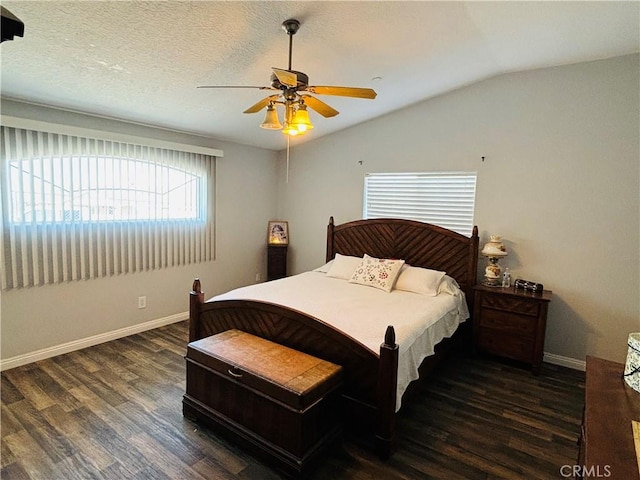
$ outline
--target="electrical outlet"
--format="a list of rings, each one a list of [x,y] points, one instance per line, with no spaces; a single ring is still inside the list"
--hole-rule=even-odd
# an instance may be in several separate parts
[[[257,282],[261,282],[262,281],[262,277],[261,273],[256,273],[255,277],[255,281]]]
[[[145,296],[139,296],[138,299],[138,307],[139,309],[143,309],[146,308],[147,304],[147,297]]]

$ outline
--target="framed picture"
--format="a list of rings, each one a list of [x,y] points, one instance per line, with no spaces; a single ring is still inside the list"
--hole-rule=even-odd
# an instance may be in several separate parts
[[[269,221],[268,226],[268,244],[273,245],[288,245],[289,241],[288,228],[288,221]]]

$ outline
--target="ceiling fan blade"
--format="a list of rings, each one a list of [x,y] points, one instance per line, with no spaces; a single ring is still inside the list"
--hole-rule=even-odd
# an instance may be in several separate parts
[[[274,73],[280,82],[282,84],[291,87],[297,87],[298,85],[297,78],[296,74],[287,70],[280,69],[272,67]]]
[[[196,88],[200,88],[223,89],[239,89],[243,88],[248,89],[273,90],[275,90],[274,88],[267,86],[237,86],[217,85],[205,85],[201,86],[197,86]]]
[[[300,95],[304,100],[304,102],[307,106],[321,115],[326,118],[332,117],[338,115],[339,112],[327,104],[320,100],[312,96],[302,94],[304,95]]]
[[[244,111],[243,113],[256,113],[261,110],[265,107],[272,101],[276,100],[279,96],[280,95],[271,95],[261,100],[255,104]]]
[[[351,97],[369,99],[375,99],[377,95],[373,89],[366,88],[331,86],[308,86],[305,90],[311,93],[322,95],[344,96]]]

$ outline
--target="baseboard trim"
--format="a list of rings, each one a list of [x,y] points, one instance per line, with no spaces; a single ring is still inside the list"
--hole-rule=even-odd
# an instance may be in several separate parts
[[[113,340],[174,323],[180,322],[188,319],[188,312],[183,312],[158,319],[93,336],[21,355],[9,358],[4,360],[0,360],[0,371],[6,370],[38,361],[103,343]],[[543,361],[552,364],[582,371],[586,371],[586,362],[568,357],[544,352]]]
[[[546,353],[544,353],[543,361],[548,363],[573,369],[582,371],[586,371],[586,361],[579,360],[554,354]]]
[[[5,359],[0,360],[0,371],[6,370],[56,356],[85,348],[152,329],[178,322],[188,319],[188,312],[180,313],[157,319],[82,339],[28,353]]]

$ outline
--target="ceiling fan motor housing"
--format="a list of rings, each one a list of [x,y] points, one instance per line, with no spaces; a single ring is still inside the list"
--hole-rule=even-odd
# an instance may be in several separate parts
[[[296,89],[303,89],[307,87],[309,83],[308,76],[304,73],[298,71],[290,70],[286,70],[295,74],[297,78],[297,84]],[[287,90],[285,89],[291,88],[291,85],[287,85],[280,82],[275,73],[272,73],[270,78],[271,80],[271,87],[282,90]]]

